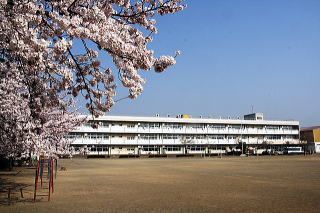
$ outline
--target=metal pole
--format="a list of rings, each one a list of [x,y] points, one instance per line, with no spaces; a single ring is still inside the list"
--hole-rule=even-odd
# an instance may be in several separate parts
[[[35,176],[35,181],[34,196],[34,203],[36,199],[37,186],[39,173],[39,169],[40,165],[38,160]]]

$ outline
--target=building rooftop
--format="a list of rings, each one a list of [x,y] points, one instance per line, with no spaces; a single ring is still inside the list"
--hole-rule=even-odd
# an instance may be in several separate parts
[[[193,118],[190,116],[179,116],[181,117],[172,116],[162,117],[158,115],[156,116],[150,117],[152,116],[147,117],[143,116],[111,116],[107,115],[109,116],[101,116],[98,118],[94,118],[94,120],[99,121],[115,121],[148,122],[157,122],[180,123],[206,123],[211,124],[209,123],[216,124],[258,124],[263,125],[267,124],[276,125],[299,125],[299,121],[287,120],[272,120],[248,119],[232,118],[231,117],[227,118],[207,118],[201,117]],[[93,119],[89,116],[89,120]]]

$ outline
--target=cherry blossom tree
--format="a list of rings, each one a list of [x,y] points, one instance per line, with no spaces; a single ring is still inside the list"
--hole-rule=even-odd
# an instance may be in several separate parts
[[[14,158],[22,153],[28,153],[36,155],[43,155],[50,156],[58,154],[68,154],[69,148],[69,142],[64,136],[70,131],[86,119],[72,112],[60,108],[69,104],[71,107],[71,102],[57,103],[52,102],[47,96],[39,96],[32,100],[31,97],[35,97],[35,91],[41,95],[41,86],[36,86],[37,90],[32,92],[28,85],[23,81],[29,77],[21,76],[19,72],[13,69],[7,70],[4,63],[0,63],[0,78],[0,107],[0,155]]]
[[[113,99],[116,87],[114,74],[110,67],[102,67],[98,56],[101,51],[106,52],[112,59],[117,69],[118,75],[123,86],[129,88],[128,98],[135,98],[142,92],[145,81],[139,74],[139,70],[149,70],[153,68],[157,72],[162,72],[169,66],[175,64],[175,59],[171,56],[163,56],[156,58],[153,51],[146,47],[152,40],[152,35],[157,32],[155,17],[179,11],[184,8],[180,0],[142,0],[138,1],[122,0],[25,0],[15,0],[1,1],[1,35],[0,42],[4,60],[15,61],[11,66],[18,66],[26,72],[36,72],[43,81],[49,83],[54,92],[67,91],[75,97],[81,94],[87,101],[86,106],[91,114],[97,116],[109,110],[114,103]],[[85,50],[84,52],[75,54],[73,44],[75,40],[81,41]],[[95,48],[91,48],[88,43],[94,44]]]
[[[105,113],[114,105],[114,97],[116,93],[116,77],[118,77],[122,85],[128,89],[128,98],[134,99],[141,94],[145,81],[138,72],[152,70],[162,72],[168,67],[176,63],[175,57],[180,54],[178,50],[174,56],[165,56],[155,57],[154,52],[147,48],[157,30],[155,18],[180,11],[185,7],[180,0],[61,0],[0,0],[0,69],[1,83],[0,90],[1,98],[0,111],[1,127],[0,152],[7,148],[8,153],[28,148],[38,153],[42,152],[51,153],[63,146],[63,136],[80,122],[71,111],[73,101],[82,96],[86,99],[86,107],[91,114],[96,117]],[[111,70],[113,66],[103,67],[99,57],[104,51],[112,60],[117,70]],[[75,47],[75,43],[81,43],[84,51],[79,53],[79,48]]]
[[[27,141],[28,123],[28,118],[27,114],[29,114],[28,108],[28,104],[24,98],[20,94],[24,89],[23,85],[17,83],[19,78],[20,78],[18,70],[13,70],[7,73],[5,77],[3,72],[0,73],[0,107],[1,105],[0,112],[0,154],[7,156],[15,156],[19,153],[23,152],[26,148],[27,144],[22,142]],[[5,69],[3,68],[4,64],[0,63],[1,70]]]

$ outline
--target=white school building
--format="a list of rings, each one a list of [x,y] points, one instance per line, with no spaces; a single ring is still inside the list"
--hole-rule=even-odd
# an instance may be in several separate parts
[[[241,119],[222,119],[200,118],[192,118],[187,115],[181,115],[174,117],[161,117],[158,115],[151,117],[119,116],[104,116],[90,120],[85,124],[70,132],[68,136],[76,154],[115,156],[127,155],[128,156],[153,155],[185,155],[198,154],[203,155],[226,154],[233,151],[239,151],[245,144],[246,150],[254,150],[256,153],[267,148],[271,148],[275,150],[279,150],[285,146],[295,146],[300,143],[299,138],[299,121],[264,120],[262,112],[246,115]],[[97,124],[98,128],[91,127],[93,123]]]

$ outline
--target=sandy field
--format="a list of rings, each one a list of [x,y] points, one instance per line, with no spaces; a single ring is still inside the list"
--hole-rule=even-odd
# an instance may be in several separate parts
[[[34,170],[17,168],[17,170],[23,170],[15,176],[4,173],[0,174],[0,184],[12,181],[31,185],[24,191],[24,198],[19,198],[19,193],[13,194],[13,204],[7,205],[6,192],[1,192],[0,201],[0,212],[135,212],[319,212],[320,206],[320,155],[311,156],[275,156],[206,158],[179,158],[145,159],[65,159],[59,160],[59,165],[66,167],[67,171],[59,171],[55,184],[55,191],[49,203],[46,196],[41,197],[34,203],[31,199],[33,195]]]

